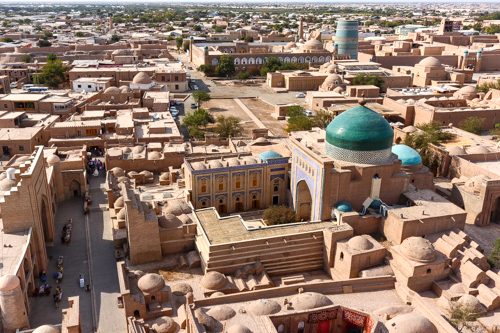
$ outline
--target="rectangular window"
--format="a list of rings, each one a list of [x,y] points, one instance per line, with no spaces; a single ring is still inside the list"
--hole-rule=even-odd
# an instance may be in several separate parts
[[[204,193],[206,192],[206,185],[203,185],[201,188],[201,192]]]
[[[257,186],[257,179],[253,179],[252,187],[253,186]]]
[[[24,146],[23,145],[19,145],[19,149],[20,151],[24,151]]]
[[[235,185],[238,190],[241,186],[241,182],[240,181],[236,181]]]
[[[7,108],[9,106],[6,104],[4,104],[4,108]]]
[[[78,88],[81,88],[81,85],[78,85]]]
[[[89,136],[93,136],[97,135],[97,129],[87,129],[86,131],[86,135]]]
[[[178,76],[175,76],[174,79],[176,81],[178,81]]]
[[[165,81],[165,76],[162,76],[162,81]]]
[[[225,184],[221,183],[219,185],[219,191],[222,191],[224,189],[224,185]]]
[[[88,88],[91,88],[91,85],[88,85]]]
[[[175,90],[179,90],[179,85],[175,85]]]

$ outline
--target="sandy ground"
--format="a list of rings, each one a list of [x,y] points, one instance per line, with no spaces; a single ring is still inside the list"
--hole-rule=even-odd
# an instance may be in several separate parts
[[[221,99],[213,98],[211,101],[203,103],[202,108],[204,108],[214,115],[215,119],[216,118],[221,115],[228,116],[234,116],[242,120],[240,123],[244,130],[243,136],[251,136],[252,129],[259,128],[241,108],[237,104],[233,99]]]
[[[241,99],[241,101],[270,131],[276,136],[288,136],[284,129],[287,123],[286,120],[277,120],[273,115],[275,111],[274,107],[270,104],[257,98],[253,98],[249,99]]]

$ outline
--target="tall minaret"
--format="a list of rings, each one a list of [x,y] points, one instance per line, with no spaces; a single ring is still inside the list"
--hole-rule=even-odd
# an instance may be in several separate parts
[[[301,16],[299,24],[299,29],[298,33],[299,37],[299,40],[302,40],[303,38],[303,19]]]
[[[113,28],[113,18],[111,12],[109,15],[109,30],[111,31]]]

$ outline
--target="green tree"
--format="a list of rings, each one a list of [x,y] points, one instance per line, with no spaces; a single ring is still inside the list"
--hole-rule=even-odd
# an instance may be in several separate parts
[[[334,116],[332,112],[330,112],[323,110],[321,110],[316,113],[316,115],[312,120],[313,125],[314,127],[318,127],[322,129],[326,129],[326,128],[330,122],[334,119]]]
[[[182,47],[183,41],[183,37],[181,36],[176,38],[175,37],[177,51],[180,51],[178,50]]]
[[[294,210],[283,205],[273,205],[266,209],[263,213],[262,217],[268,225],[276,225],[292,223],[296,222],[296,215]]]
[[[1,41],[8,43],[12,43],[14,40],[12,38],[8,37],[5,38]]]
[[[32,56],[29,54],[25,54],[21,57],[21,61],[25,63],[30,63],[32,59]]]
[[[211,100],[211,96],[207,92],[200,90],[199,90],[192,93],[192,97],[194,100],[198,107],[200,107],[202,103],[207,102]]]
[[[201,26],[199,25],[194,25],[193,27],[193,31],[201,31]]]
[[[250,74],[248,72],[244,71],[243,72],[239,72],[236,76],[238,80],[242,81],[247,80],[250,76]]]
[[[251,36],[246,36],[244,40],[244,41],[249,43],[254,42],[254,38]]]
[[[478,92],[482,92],[486,93],[489,92],[490,89],[500,89],[500,79],[499,79],[495,82],[487,82],[477,86],[476,88]]]
[[[222,33],[223,32],[223,28],[218,26],[215,27],[215,32],[218,33]]]
[[[488,260],[491,265],[496,267],[499,268],[500,268],[500,237],[493,242],[493,248],[488,257]]]
[[[449,309],[449,320],[452,325],[461,333],[465,328],[469,332],[473,332],[477,331],[478,327],[475,323],[476,319],[481,316],[481,312],[478,312],[474,307],[474,305],[461,302],[458,301],[454,302],[450,302]]]
[[[120,38],[117,34],[113,34],[111,37],[111,40],[117,42],[121,39]]]
[[[43,67],[42,72],[38,77],[39,81],[51,87],[57,87],[66,80],[66,76],[65,76],[67,69],[63,64],[61,60],[56,58],[55,60],[48,59],[54,54],[51,54],[47,59],[47,64]]]
[[[189,50],[190,42],[189,40],[185,40],[183,43],[183,51],[186,52]]]
[[[465,119],[458,124],[458,127],[461,129],[474,134],[479,135],[482,133],[484,124],[486,120],[485,118],[475,117],[476,116],[472,116]]]
[[[439,146],[442,143],[450,141],[455,136],[453,134],[442,130],[440,122],[436,121],[428,123],[422,124],[416,126],[422,131],[417,131],[405,137],[404,144],[416,150],[422,158],[422,163],[431,169],[431,170],[437,167],[439,162],[438,156],[432,151],[431,145]]]
[[[75,33],[75,37],[84,37],[84,32],[80,31],[79,31]]]
[[[197,70],[203,73],[209,75],[207,74],[212,74],[214,71],[214,67],[210,64],[203,64],[198,67]]]
[[[241,119],[234,116],[228,116],[226,117],[222,115],[217,118],[216,126],[214,132],[220,135],[221,138],[238,137],[243,133],[243,127],[240,125]]]
[[[304,110],[305,111],[303,107],[297,105],[289,108],[287,112],[288,120],[288,124],[285,130],[288,133],[295,131],[311,130],[313,124],[310,118],[304,114]]]
[[[486,33],[489,34],[496,34],[500,32],[500,26],[496,25],[488,27],[485,30]]]
[[[234,62],[234,58],[229,54],[224,54],[220,56],[219,61],[217,67],[219,74],[220,75],[226,75],[234,73],[235,69]]]
[[[52,44],[48,40],[40,39],[37,43],[38,46],[41,47],[50,47]]]
[[[279,59],[275,57],[269,57],[263,64],[260,70],[261,77],[262,76],[266,76],[268,72],[274,72],[278,70],[297,70],[308,66],[307,64],[303,64],[288,62],[283,62],[279,61]]]
[[[54,53],[52,53],[48,55],[47,59],[48,63],[49,61],[53,61],[57,60],[57,55]]]
[[[48,38],[53,37],[53,33],[49,31],[44,31],[44,36]]]
[[[383,87],[385,82],[383,78],[379,75],[374,75],[360,74],[353,78],[353,85],[373,85],[379,87],[381,90]]]
[[[215,120],[212,114],[210,114],[207,110],[203,109],[198,109],[193,112],[186,115],[183,119],[181,125],[187,127],[189,133],[191,137],[194,137],[201,140],[204,136],[204,131],[199,128],[201,127],[205,128],[210,123],[215,123]]]

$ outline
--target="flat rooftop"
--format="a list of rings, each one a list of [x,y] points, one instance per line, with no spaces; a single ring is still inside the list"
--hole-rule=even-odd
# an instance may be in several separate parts
[[[211,208],[196,210],[194,213],[199,221],[202,228],[207,236],[208,240],[211,245],[216,245],[265,238],[284,236],[299,233],[309,232],[322,230],[325,228],[333,226],[333,223],[329,221],[321,222],[303,222],[281,225],[264,227],[259,229],[247,229],[245,223],[239,215],[234,216],[220,217],[215,208]]]
[[[6,96],[1,99],[3,101],[29,101],[27,102],[36,101],[40,101],[50,95],[46,94],[30,94],[27,93],[23,94],[10,94]]]

